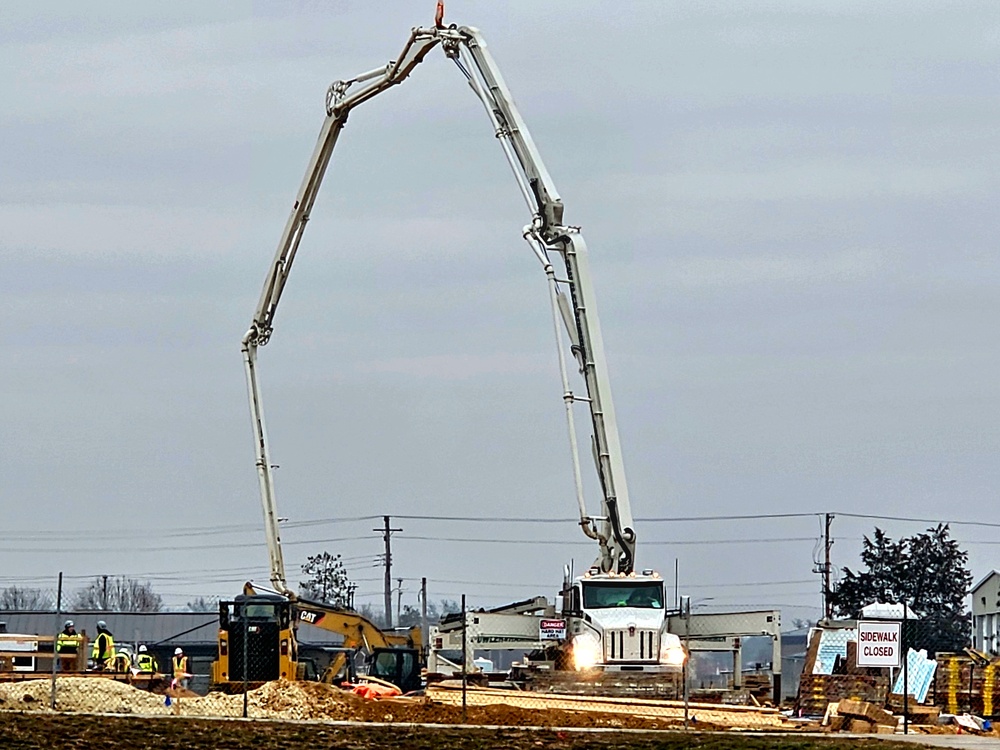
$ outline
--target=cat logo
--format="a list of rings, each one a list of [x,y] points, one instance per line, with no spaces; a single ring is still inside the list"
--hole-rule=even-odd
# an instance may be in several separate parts
[[[323,618],[323,614],[305,611],[299,611],[299,617],[300,621],[315,625]]]

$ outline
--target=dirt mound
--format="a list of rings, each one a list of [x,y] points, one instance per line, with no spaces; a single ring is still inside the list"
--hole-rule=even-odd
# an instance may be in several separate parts
[[[249,716],[264,718],[350,720],[355,718],[355,708],[366,701],[357,696],[326,684],[309,682],[279,682],[268,683],[249,693]],[[237,696],[238,700],[242,703],[242,696]]]
[[[247,693],[248,717],[285,720],[309,720],[456,724],[462,721],[461,706],[440,704],[425,697],[403,697],[375,701],[321,683],[276,681]],[[123,683],[101,678],[69,677],[57,680],[57,710],[65,712],[152,715],[176,715],[200,717],[241,717],[244,696],[213,693],[207,696],[172,699],[170,706],[165,705],[164,696],[152,694]],[[504,705],[468,706],[466,717],[467,723],[511,726],[664,728],[676,722],[614,714],[526,708]],[[0,710],[49,712],[51,680],[33,680],[19,683],[0,684]]]

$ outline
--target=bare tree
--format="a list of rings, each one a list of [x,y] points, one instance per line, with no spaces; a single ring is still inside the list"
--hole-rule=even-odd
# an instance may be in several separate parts
[[[460,605],[455,600],[442,599],[440,605],[432,601],[428,603],[427,612],[429,622],[434,623],[439,622],[442,617],[448,614],[457,613],[461,611]],[[399,625],[407,627],[415,626],[420,624],[422,619],[422,613],[420,608],[410,605],[406,605],[400,614],[399,619]]]
[[[305,597],[339,607],[348,607],[350,602],[350,589],[351,583],[340,554],[332,555],[326,551],[318,555],[309,556],[306,563],[302,565],[302,573],[309,576],[309,580],[300,582],[300,590]]]
[[[188,602],[186,606],[188,611],[201,613],[204,612],[213,612],[218,610],[219,606],[219,600],[217,597],[213,598],[208,598],[201,596],[193,600]]]
[[[377,610],[370,604],[364,603],[357,610],[358,613],[380,628],[385,627],[385,621],[384,612],[381,610]]]
[[[45,611],[54,609],[54,597],[38,588],[26,588],[13,585],[0,590],[0,610],[9,611]]]
[[[162,597],[154,592],[150,584],[122,576],[118,577],[100,576],[94,578],[88,586],[76,591],[73,602],[75,608],[81,610],[96,610],[126,612],[158,612],[163,610]]]

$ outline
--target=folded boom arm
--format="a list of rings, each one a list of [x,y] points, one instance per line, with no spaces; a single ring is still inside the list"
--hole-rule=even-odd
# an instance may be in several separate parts
[[[256,460],[270,562],[270,581],[279,592],[290,595],[284,570],[272,469],[257,370],[257,348],[268,343],[273,330],[274,317],[314,203],[340,133],[352,109],[403,81],[436,45],[441,45],[447,56],[456,62],[485,108],[533,218],[522,234],[543,266],[548,281],[559,347],[559,354],[581,526],[586,534],[598,541],[600,553],[596,563],[603,571],[631,572],[634,566],[635,538],[621,452],[585,243],[577,227],[563,225],[563,203],[479,31],[470,27],[414,28],[400,56],[386,65],[332,85],[327,92],[326,117],[261,292],[251,325],[241,341],[257,452]],[[587,513],[580,470],[572,406],[577,402],[588,403],[593,428],[592,445],[602,493],[602,512],[595,517]],[[562,344],[564,327],[585,384],[586,396],[574,395],[570,388]],[[559,256],[565,277],[558,278],[550,257]]]

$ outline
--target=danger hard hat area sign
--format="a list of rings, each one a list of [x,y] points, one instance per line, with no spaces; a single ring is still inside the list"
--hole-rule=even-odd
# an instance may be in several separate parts
[[[899,622],[876,622],[860,620],[858,624],[858,630],[857,667],[896,667],[900,666],[901,648],[901,630]]]
[[[541,619],[539,625],[539,640],[565,640],[567,635],[566,631],[567,629],[566,620],[562,619]]]

